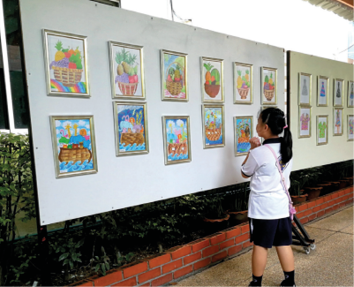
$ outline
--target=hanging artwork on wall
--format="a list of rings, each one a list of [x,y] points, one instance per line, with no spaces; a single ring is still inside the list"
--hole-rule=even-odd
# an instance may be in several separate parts
[[[201,67],[202,75],[201,73],[202,84],[201,82],[202,90],[202,102],[224,102],[223,67],[223,59],[215,59],[211,58],[201,57]]]
[[[43,29],[43,34],[45,57],[45,67],[47,92],[48,95],[73,97],[90,97],[88,80],[86,42],[86,36],[83,36],[59,32]]]
[[[354,108],[354,81],[348,81],[348,87],[347,91],[348,97],[347,104],[348,108]]]
[[[303,73],[299,73],[299,85],[298,89],[299,97],[298,96],[299,101],[299,105],[305,106],[311,106],[312,92],[312,76],[311,74]]]
[[[354,116],[352,115],[348,115],[347,118],[347,140],[349,141],[353,141],[354,139]]]
[[[191,161],[190,136],[190,129],[189,116],[162,116],[163,126],[164,152],[165,165],[187,162]]]
[[[234,62],[234,103],[239,104],[252,104],[253,102],[253,65]]]
[[[109,42],[110,54],[111,81],[112,91],[112,98],[145,99],[144,74],[143,63],[143,48],[144,47],[115,42]]]
[[[224,107],[219,105],[203,105],[202,108],[203,132],[203,148],[223,147],[225,144],[224,121]]]
[[[333,89],[334,87],[333,96],[333,106],[336,107],[343,107],[343,95],[344,81],[341,79],[334,79],[334,84]]]
[[[343,109],[341,108],[334,108],[333,119],[333,128],[334,136],[341,136],[343,133]]]
[[[161,50],[161,55],[162,93],[162,100],[188,101],[188,95],[187,72],[187,54],[176,52]]]
[[[316,117],[316,121],[317,137],[317,145],[324,145],[328,143],[328,116],[326,115],[320,115]]]
[[[311,119],[312,115],[311,110],[313,108],[309,107],[301,107],[300,105],[299,110],[299,138],[307,138],[311,137]]]
[[[55,170],[57,178],[62,177],[72,176],[93,173],[97,173],[97,163],[94,131],[93,120],[93,116],[50,116],[50,120],[52,136]]]
[[[329,78],[324,76],[318,76],[317,95],[317,106],[320,107],[326,107],[328,106],[329,86]]]
[[[119,156],[126,155],[143,154],[149,152],[148,136],[147,117],[146,103],[122,102],[113,102],[114,112],[115,133],[116,145],[116,155]]]
[[[251,147],[249,141],[253,136],[253,117],[251,116],[242,116],[238,117],[234,117],[234,124],[235,146],[235,156],[239,156],[247,154]]]
[[[261,92],[262,90],[261,103],[263,105],[276,105],[277,103],[277,69],[271,68],[262,67],[261,70]]]

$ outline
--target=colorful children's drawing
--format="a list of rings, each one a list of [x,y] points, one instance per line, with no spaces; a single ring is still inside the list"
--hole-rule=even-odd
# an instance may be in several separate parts
[[[126,103],[120,103],[114,102],[115,108],[116,133],[117,144],[117,156],[122,155],[142,153],[148,153],[147,137],[146,116],[146,104]]]
[[[302,105],[310,105],[311,98],[312,92],[312,75],[310,74],[304,73],[300,73],[299,82],[300,80],[299,89],[299,104]]]
[[[204,147],[207,148],[209,147],[224,146],[223,123],[223,107],[207,106],[203,106],[204,128]]]
[[[354,107],[354,83],[353,81],[349,81],[348,84],[348,107]]]
[[[310,118],[308,113],[303,113],[300,118],[301,124],[301,130],[303,131],[307,131],[309,128],[309,124]]]
[[[55,158],[57,174],[58,177],[62,175],[70,175],[70,173],[78,174],[89,171],[97,172],[96,156],[94,144],[94,141],[92,117],[56,117],[52,117],[53,143],[55,150]]]
[[[328,122],[328,116],[317,116],[317,144],[319,145],[323,144],[327,144],[328,140],[328,125],[327,120]]]
[[[236,155],[241,155],[245,154],[249,151],[251,146],[249,142],[250,138],[252,138],[253,134],[252,129],[252,118],[251,116],[249,117],[235,117],[235,133]]]
[[[165,155],[165,164],[183,162],[190,161],[190,153],[189,130],[189,117],[163,117],[164,129]]]
[[[352,115],[348,115],[348,140],[352,141],[354,138],[354,116]]]
[[[334,126],[335,128],[334,135],[342,135],[342,109],[334,109]]]
[[[142,47],[138,46],[129,45],[112,42],[110,42],[111,47],[112,59],[112,75],[114,79],[114,92],[113,97],[122,98],[132,97],[135,98],[144,98],[144,88],[142,78],[143,69],[142,64]]]
[[[343,105],[342,98],[343,80],[337,79],[335,79],[334,82],[334,96],[333,98],[334,102],[334,106],[337,107],[342,107]]]
[[[253,66],[249,64],[235,63],[234,70],[234,103],[247,104],[251,104],[252,102],[252,76]]]
[[[89,96],[88,88],[86,50],[86,37],[45,30],[44,31],[45,36],[46,58],[46,70],[49,83],[48,84],[48,94],[71,96]]]
[[[276,79],[276,69],[262,68],[262,88],[263,94],[262,99],[262,103],[266,105],[275,105],[276,103],[276,84],[277,86]]]
[[[164,100],[168,99],[181,100],[188,100],[187,91],[186,67],[187,57],[185,54],[179,54],[162,50],[162,65],[163,71],[162,80],[163,92],[162,99]]]
[[[223,73],[223,61],[221,60],[205,58],[202,57],[202,79],[203,101],[206,102],[224,102],[223,93],[222,81]]]
[[[299,110],[299,138],[307,138],[311,136],[311,107],[301,107],[300,105]]]

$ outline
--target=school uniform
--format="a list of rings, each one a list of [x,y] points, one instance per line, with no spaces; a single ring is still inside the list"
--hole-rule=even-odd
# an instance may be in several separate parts
[[[292,159],[287,163],[284,166],[281,161],[280,146],[281,138],[266,139],[262,145],[250,151],[247,161],[241,168],[241,172],[246,176],[251,177],[250,186],[251,191],[249,196],[248,209],[248,216],[250,220],[250,240],[255,244],[267,248],[274,246],[278,246],[291,245],[292,241],[292,226],[289,211],[289,200],[281,182],[281,176],[277,167],[277,163],[271,151],[264,145],[267,144],[274,150],[280,162],[280,164],[288,189],[290,186],[290,176],[292,165]]]

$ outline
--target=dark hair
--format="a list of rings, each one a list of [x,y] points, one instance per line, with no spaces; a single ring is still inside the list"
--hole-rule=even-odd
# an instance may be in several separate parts
[[[288,127],[284,128],[286,125],[286,121],[285,116],[283,111],[277,108],[267,108],[260,113],[260,117],[263,123],[268,125],[273,135],[279,135],[284,131],[283,139],[281,137],[281,146],[280,151],[282,159],[282,164],[285,164],[289,162],[293,155],[292,150],[292,136],[290,131]]]

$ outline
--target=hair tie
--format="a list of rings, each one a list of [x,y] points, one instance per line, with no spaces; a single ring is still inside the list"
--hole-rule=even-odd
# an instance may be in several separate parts
[[[287,125],[283,127],[283,129],[288,128],[288,125]]]

